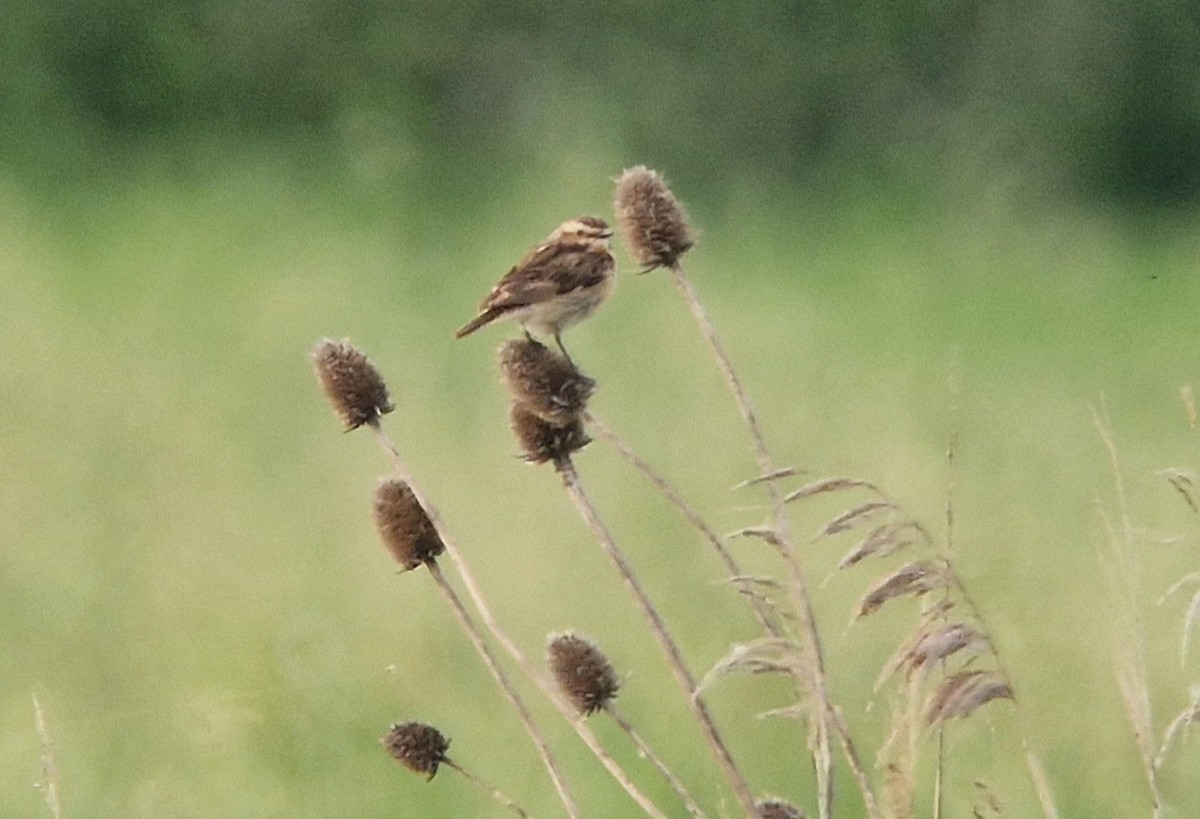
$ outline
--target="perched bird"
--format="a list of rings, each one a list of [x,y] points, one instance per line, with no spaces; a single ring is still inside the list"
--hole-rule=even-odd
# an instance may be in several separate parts
[[[553,336],[560,350],[571,361],[561,341],[561,333],[567,328],[588,317],[610,294],[614,285],[615,261],[610,251],[611,228],[599,218],[585,216],[562,223],[540,244],[532,250],[499,281],[479,307],[479,315],[456,332],[456,337],[461,338],[494,321],[511,318],[518,320],[528,336],[531,331]]]

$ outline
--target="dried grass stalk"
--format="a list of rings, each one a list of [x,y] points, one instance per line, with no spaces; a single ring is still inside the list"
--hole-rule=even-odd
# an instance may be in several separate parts
[[[1046,771],[1038,755],[1026,745],[1025,750],[1026,765],[1030,773],[1043,814],[1044,819],[1060,819],[1056,804]]]
[[[915,819],[914,808],[915,799],[913,779],[909,772],[902,769],[898,764],[889,763],[883,767],[883,790],[888,819]]]
[[[734,674],[747,674],[754,675],[774,673],[784,673],[800,678],[809,670],[804,660],[801,646],[792,639],[780,637],[764,637],[747,643],[733,645],[727,654],[708,671],[698,685],[696,691],[701,693],[722,677]]]
[[[872,614],[889,601],[903,596],[919,596],[945,585],[945,575],[941,564],[931,560],[923,560],[910,563],[878,581],[859,601],[854,619],[858,619]]]
[[[1170,468],[1161,470],[1155,473],[1164,477],[1183,498],[1193,512],[1200,512],[1200,502],[1197,497],[1196,475],[1192,472],[1181,468]]]
[[[880,512],[894,508],[893,504],[887,501],[871,501],[853,507],[838,515],[823,528],[817,537],[834,535],[869,523]]]
[[[734,491],[764,483],[778,481],[786,478],[798,476],[806,474],[806,470],[801,469],[797,467],[791,466],[778,468],[769,473],[757,476],[740,482],[732,487]]]
[[[990,645],[987,635],[974,626],[966,623],[930,622],[927,617],[915,634],[903,643],[885,664],[874,689],[878,691],[886,681],[899,671],[904,670],[906,678],[911,681],[938,661],[944,660],[966,649],[984,649]]]
[[[936,726],[950,719],[967,717],[987,702],[997,699],[1015,700],[1011,687],[1000,675],[993,671],[982,670],[960,671],[948,677],[928,700],[926,711],[926,723],[931,726]]]
[[[902,521],[882,525],[875,528],[853,549],[845,554],[836,565],[839,570],[850,568],[868,557],[885,557],[895,553],[915,543],[917,539],[906,535],[910,532],[915,533],[919,532],[919,528],[913,521]]]
[[[766,525],[746,527],[730,533],[726,536],[729,539],[741,537],[751,537],[760,539],[778,548],[782,547],[783,543],[778,533],[773,527]]]
[[[842,491],[854,488],[874,488],[872,484],[863,480],[846,477],[833,477],[812,482],[784,496],[783,502],[788,503],[824,493]]]
[[[1162,605],[1179,591],[1186,586],[1195,583],[1197,587],[1190,600],[1185,613],[1181,631],[1180,650],[1180,664],[1185,667],[1189,650],[1191,635],[1200,616],[1200,572],[1189,572],[1170,586],[1158,601],[1158,605]]]
[[[1180,733],[1189,727],[1200,722],[1200,684],[1196,684],[1190,687],[1190,700],[1187,706],[1183,709],[1173,718],[1164,731],[1162,740],[1153,761],[1153,767],[1156,771],[1161,769]]]
[[[60,794],[61,790],[61,782],[57,760],[57,751],[50,732],[49,725],[38,697],[35,692],[32,696],[34,709],[35,725],[41,744],[42,779],[37,785],[42,794],[53,819],[62,819],[63,812]]]

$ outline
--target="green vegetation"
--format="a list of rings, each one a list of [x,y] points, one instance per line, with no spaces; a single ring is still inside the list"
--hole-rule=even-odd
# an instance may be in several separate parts
[[[399,575],[371,526],[371,493],[387,466],[366,434],[339,435],[305,357],[319,337],[352,337],[382,369],[397,405],[386,426],[475,569],[501,621],[531,655],[552,631],[574,629],[597,640],[624,678],[620,707],[710,805],[721,788],[650,637],[548,471],[518,461],[493,355],[508,327],[453,340],[486,288],[536,240],[568,215],[610,216],[613,175],[639,161],[666,171],[702,234],[687,264],[747,385],[777,459],[823,475],[860,475],[887,489],[939,535],[954,482],[957,562],[1015,678],[1021,710],[996,702],[947,732],[949,815],[963,815],[982,779],[1013,816],[1038,815],[1019,744],[1023,733],[1044,761],[1063,816],[1149,816],[1149,796],[1116,680],[1115,603],[1097,556],[1108,546],[1096,507],[1115,510],[1109,462],[1090,410],[1102,404],[1116,441],[1137,535],[1148,679],[1159,729],[1185,702],[1197,657],[1180,670],[1178,641],[1187,596],[1153,604],[1195,562],[1195,516],[1157,470],[1199,460],[1177,391],[1195,380],[1199,113],[1196,26],[1190,7],[1162,3],[1091,11],[1065,3],[1016,20],[978,4],[965,11],[815,6],[809,18],[772,3],[753,13],[605,5],[572,11],[457,3],[455,13],[364,6],[351,15],[314,0],[290,10],[227,12],[216,2],[153,12],[136,4],[15,4],[0,36],[0,144],[0,451],[6,466],[0,498],[0,815],[45,816],[34,693],[53,739],[65,816],[497,816],[495,804],[451,774],[427,784],[390,761],[377,743],[394,721],[431,721],[452,738],[451,755],[543,817],[561,812],[535,754],[428,582]],[[681,487],[721,533],[762,522],[762,494],[728,489],[755,471],[731,401],[664,275],[639,276],[621,247],[613,300],[569,337],[571,353],[599,385],[590,407]],[[631,560],[701,672],[755,624],[692,533],[600,442],[576,462]],[[834,695],[866,750],[882,741],[884,702],[866,711],[877,672],[905,631],[903,617],[843,627],[875,571],[837,574],[814,593]],[[785,701],[781,683],[730,679],[710,693],[715,716],[756,789],[813,805],[802,728],[752,717]],[[548,706],[529,696],[584,805],[629,804]],[[1200,746],[1185,740],[1160,779],[1166,801],[1180,817],[1200,812],[1194,778]],[[814,587],[830,573],[844,549],[823,545],[803,554]],[[764,546],[744,541],[737,554],[758,570],[775,570]],[[801,539],[839,510],[831,506],[795,517]],[[859,809],[844,780],[841,819]],[[1193,536],[1183,546],[1154,543],[1176,532]],[[944,452],[958,430],[953,480]],[[595,730],[625,748],[611,724]]]

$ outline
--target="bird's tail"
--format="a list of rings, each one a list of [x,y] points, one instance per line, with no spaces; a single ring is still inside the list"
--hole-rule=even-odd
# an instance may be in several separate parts
[[[461,338],[474,332],[495,319],[500,315],[501,311],[491,308],[483,312],[478,316],[458,330],[455,334],[456,338]]]

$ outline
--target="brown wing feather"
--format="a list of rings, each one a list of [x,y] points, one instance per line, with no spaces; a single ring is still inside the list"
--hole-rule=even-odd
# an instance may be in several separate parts
[[[591,252],[590,245],[553,243],[539,246],[504,276],[480,306],[481,311],[499,310],[503,312],[543,301],[548,298],[598,283],[605,275],[607,254]]]
[[[597,249],[593,246],[579,246],[573,253],[565,254],[556,268],[550,272],[549,278],[554,283],[556,294],[563,294],[580,289],[584,289],[598,285],[610,273],[613,263],[611,255],[602,249]]]

